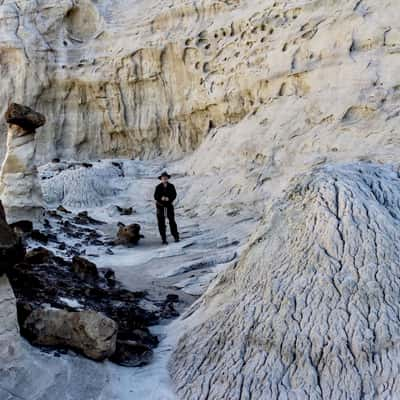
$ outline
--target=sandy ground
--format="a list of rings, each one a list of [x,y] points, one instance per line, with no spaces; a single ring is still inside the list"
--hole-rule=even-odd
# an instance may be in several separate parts
[[[205,291],[216,276],[235,262],[254,225],[254,218],[242,215],[205,215],[201,217],[185,203],[184,198],[190,183],[190,178],[177,174],[172,181],[176,186],[179,195],[176,206],[176,216],[182,240],[175,244],[171,237],[169,246],[162,245],[158,234],[153,196],[158,174],[166,166],[159,162],[124,161],[124,177],[112,175],[108,182],[104,182],[104,174],[98,178],[94,171],[90,186],[86,181],[87,177],[80,175],[76,182],[67,185],[69,197],[78,200],[91,199],[84,207],[73,207],[66,201],[60,203],[74,212],[85,210],[92,217],[104,221],[106,225],[90,226],[101,232],[103,241],[107,242],[115,237],[118,222],[140,224],[144,237],[137,246],[132,247],[90,246],[85,248],[86,257],[92,260],[99,268],[111,268],[115,271],[117,279],[130,290],[148,292],[147,300],[162,300],[170,293],[178,294],[180,299],[177,309],[181,314]],[[169,376],[168,363],[171,353],[179,338],[186,328],[183,319],[179,319],[163,321],[160,325],[152,327],[152,331],[158,335],[161,340],[160,344],[155,350],[154,360],[150,365],[139,368],[126,368],[107,362],[100,367],[108,378],[98,399],[105,400],[164,400],[175,399]],[[98,188],[108,184],[112,188],[119,188],[117,193],[107,197],[97,193]],[[122,216],[114,210],[116,205],[123,207],[133,206],[135,212],[129,216]],[[56,175],[56,186],[60,184],[59,180],[70,181],[60,175]],[[55,208],[58,204],[48,204],[50,209]],[[113,254],[107,254],[107,249],[112,249]],[[60,231],[61,239],[67,240]]]

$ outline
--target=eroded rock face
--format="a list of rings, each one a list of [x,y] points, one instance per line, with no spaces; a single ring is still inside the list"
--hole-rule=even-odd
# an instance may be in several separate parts
[[[400,271],[398,265],[400,234],[397,223],[400,216],[400,180],[397,168],[363,163],[337,166],[329,165],[297,178],[288,189],[285,196],[268,208],[264,220],[252,239],[240,262],[220,279],[219,284],[203,298],[202,310],[191,317],[194,323],[208,314],[203,323],[184,335],[175,352],[171,366],[180,399],[193,400],[202,398],[239,400],[245,398],[266,399],[291,398],[326,399],[397,398],[399,384],[400,352],[396,339],[400,332],[399,307]]]
[[[0,184],[0,196],[3,202],[7,218],[10,223],[23,219],[31,219],[35,220],[40,219],[43,213],[43,204],[42,193],[38,178],[35,160],[36,149],[35,136],[35,129],[41,126],[45,123],[45,117],[29,108],[13,103],[9,107],[5,115],[6,120],[9,124],[7,135],[7,153],[1,169]]]
[[[2,35],[6,44],[0,48],[5,67],[1,77],[15,95],[45,110],[49,123],[40,138],[41,144],[39,158],[48,160],[56,156],[77,157],[121,155],[154,155],[162,151],[177,153],[194,149],[210,128],[219,124],[240,119],[259,95],[254,82],[230,86],[235,89],[225,100],[219,87],[221,71],[215,72],[216,80],[206,78],[212,71],[213,60],[219,49],[207,41],[202,32],[214,17],[227,18],[237,7],[233,4],[209,1],[204,4],[187,4],[177,0],[171,5],[155,0],[145,4],[133,0],[103,1],[99,2],[62,0],[55,3],[48,2],[15,4],[7,0],[0,8]],[[226,26],[213,26],[210,33],[219,32],[221,36],[239,35],[243,27],[234,32],[227,20]],[[9,100],[10,92],[3,89],[0,93],[1,100]],[[25,22],[22,27],[17,24],[22,17]],[[15,34],[16,29],[20,29],[19,35]]]
[[[38,136],[41,143],[38,158],[49,160],[55,157],[134,156],[150,156],[161,152],[175,154],[195,149],[209,132],[219,127],[236,123],[249,114],[272,104],[278,104],[286,112],[274,115],[278,121],[263,141],[270,140],[278,126],[285,126],[290,134],[309,131],[313,125],[335,127],[342,122],[360,125],[360,119],[373,117],[381,112],[380,98],[388,92],[398,92],[394,71],[398,66],[399,33],[397,28],[398,12],[397,3],[393,0],[338,1],[317,3],[300,1],[217,1],[213,0],[186,2],[182,0],[138,2],[134,0],[70,1],[18,2],[18,8],[12,0],[5,0],[0,8],[2,46],[1,103],[6,105],[11,96],[30,104],[37,104],[50,120]],[[304,109],[310,126],[306,130],[296,121],[299,111],[289,105],[293,102]],[[17,22],[22,19],[26,22],[22,26]]]
[[[298,172],[307,173],[320,164],[369,159],[382,163],[398,161],[399,91],[399,7],[395,0],[283,1],[169,1],[103,0],[99,1],[17,2],[5,0],[0,7],[1,69],[0,104],[7,104],[10,94],[27,104],[34,104],[49,117],[49,124],[37,134],[40,144],[38,159],[103,156],[150,156],[162,152],[175,154],[201,146],[182,171],[205,178],[188,187],[183,204],[196,216],[222,205],[223,213],[260,211]],[[361,182],[362,193],[346,197],[336,211],[329,193],[342,193],[343,186],[357,186],[360,175],[351,182],[338,172],[338,191],[327,173],[327,190],[321,181],[304,204],[298,196],[283,199],[268,215],[277,219],[261,228],[259,237],[221,291],[226,292],[227,311],[212,318],[199,330],[184,338],[175,359],[174,374],[182,399],[203,397],[216,398],[254,397],[301,396],[308,398],[396,397],[397,355],[391,340],[381,339],[390,328],[396,337],[397,317],[385,309],[377,324],[374,310],[384,308],[383,294],[372,299],[363,269],[364,261],[380,268],[370,280],[373,292],[377,280],[391,297],[397,286],[390,286],[392,268],[381,268],[386,257],[395,265],[398,237],[386,211],[392,206],[384,200],[395,195],[388,189],[382,190]],[[46,190],[50,199],[80,207],[96,202],[113,193],[107,183],[101,188],[91,186],[90,168],[81,168],[75,174],[68,174],[56,187],[50,178]],[[336,269],[350,270],[354,259],[356,295],[347,300],[341,280],[336,298]],[[344,209],[355,218],[341,233],[338,212]],[[72,183],[85,174],[84,191]],[[303,300],[303,284],[316,291]],[[378,194],[377,199],[365,204],[367,193]],[[377,345],[368,337],[370,331],[382,340]],[[346,246],[340,244],[337,231],[346,238]],[[375,219],[368,225],[369,206]],[[320,222],[313,234],[315,214]],[[326,255],[315,243],[330,251]],[[307,265],[318,265],[315,271]]]
[[[100,361],[111,356],[115,352],[118,324],[111,319],[99,313],[92,311],[69,311],[52,308],[38,308],[33,311],[24,322],[24,331],[29,333],[29,338],[33,344],[57,347],[63,346],[74,349],[82,353],[89,358]]]

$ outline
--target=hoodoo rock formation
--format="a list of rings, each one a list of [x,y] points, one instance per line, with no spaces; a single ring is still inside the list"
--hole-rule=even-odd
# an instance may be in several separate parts
[[[0,184],[0,196],[3,202],[7,218],[10,223],[24,219],[31,219],[35,220],[40,219],[44,209],[41,187],[39,182],[35,158],[36,149],[35,136],[36,129],[44,125],[46,120],[42,114],[38,113],[27,107],[12,102],[5,115],[6,121],[9,125],[7,136],[7,152],[1,169]]]

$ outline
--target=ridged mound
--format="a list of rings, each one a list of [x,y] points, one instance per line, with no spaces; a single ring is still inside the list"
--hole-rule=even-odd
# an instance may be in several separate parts
[[[400,332],[400,268],[399,264],[400,244],[400,179],[397,169],[373,164],[358,163],[339,166],[326,166],[298,179],[281,201],[273,205],[238,265],[226,275],[204,301],[209,307],[211,302],[223,304],[217,312],[182,338],[171,364],[180,399],[304,399],[347,399],[398,398],[400,391],[400,350],[398,344]]]
[[[82,164],[78,163],[74,164],[60,163],[47,164],[40,168],[41,184],[44,198],[47,204],[55,205],[60,204],[70,207],[75,207],[79,208],[100,206],[107,201],[109,197],[119,192],[115,182],[121,173],[121,169],[107,161],[103,163],[86,163]]]

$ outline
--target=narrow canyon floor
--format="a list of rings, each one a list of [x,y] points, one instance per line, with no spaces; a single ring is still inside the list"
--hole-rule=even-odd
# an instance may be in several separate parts
[[[150,329],[160,338],[160,343],[155,350],[153,360],[148,366],[133,368],[120,367],[110,362],[96,363],[70,352],[61,355],[32,348],[28,349],[39,363],[51,361],[58,368],[67,369],[70,383],[66,382],[59,387],[60,393],[66,393],[73,399],[129,400],[133,399],[164,400],[175,399],[168,369],[168,360],[179,338],[185,331],[185,310],[192,304],[209,288],[217,274],[235,263],[258,218],[250,210],[248,215],[238,211],[217,214],[211,209],[201,214],[184,199],[192,182],[191,177],[179,172],[174,174],[175,164],[165,165],[162,161],[102,160],[91,164],[67,162],[50,163],[40,168],[42,186],[48,210],[55,210],[60,204],[73,213],[64,213],[63,219],[67,220],[83,210],[91,217],[106,223],[101,225],[89,223],[85,228],[95,229],[100,235],[99,245],[83,245],[83,237],[69,238],[61,224],[49,217],[49,225],[40,229],[58,239],[44,246],[61,256],[68,257],[73,252],[91,260],[100,268],[113,268],[117,279],[129,290],[148,292],[141,305],[150,310],[154,302],[161,301],[169,294],[178,294],[180,301],[175,307],[181,316],[175,319],[162,320],[160,324]],[[158,233],[153,196],[158,174],[167,168],[173,175],[172,181],[178,190],[176,214],[182,240],[176,244],[169,235],[169,246],[162,246]],[[125,224],[140,223],[144,237],[135,247],[113,246],[108,243],[114,239],[120,222]],[[65,389],[81,372],[85,375],[76,381],[73,389]],[[120,210],[133,207],[133,215],[121,215]],[[34,247],[40,244],[30,241],[29,246]],[[71,306],[75,299],[65,299]],[[38,398],[46,398],[43,393]]]

